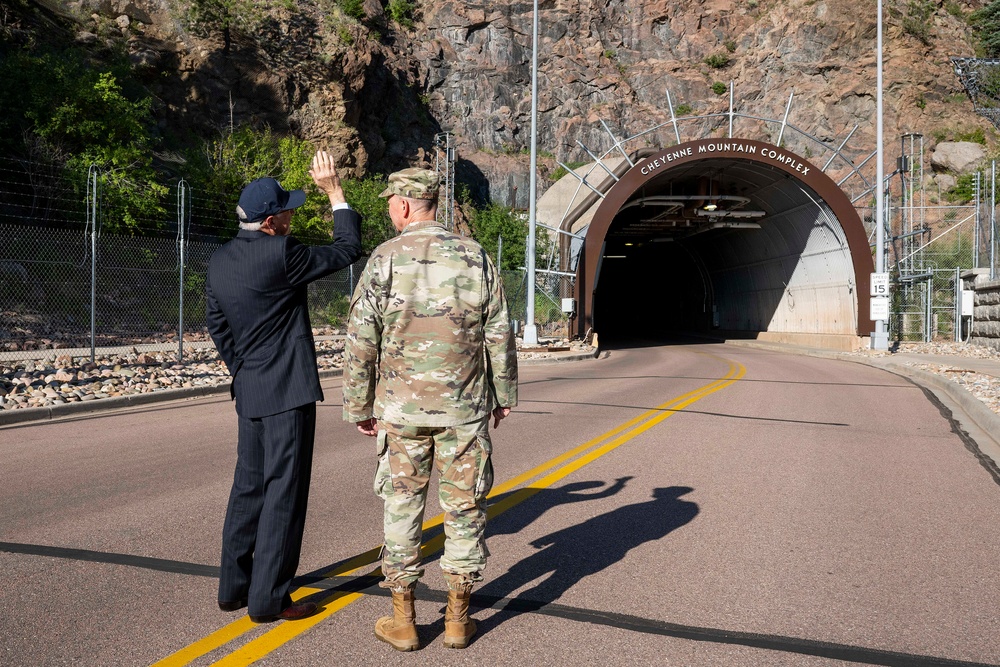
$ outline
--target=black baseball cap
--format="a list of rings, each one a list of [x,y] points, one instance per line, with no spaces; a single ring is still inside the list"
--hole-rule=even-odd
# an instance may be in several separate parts
[[[290,209],[294,209],[305,203],[306,197],[304,190],[287,191],[272,177],[262,177],[251,182],[242,190],[236,211],[239,217],[240,222],[249,223],[262,221],[268,217]]]

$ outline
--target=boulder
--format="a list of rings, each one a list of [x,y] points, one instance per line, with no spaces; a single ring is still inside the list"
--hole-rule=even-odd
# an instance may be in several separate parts
[[[930,157],[932,169],[936,171],[948,171],[959,174],[971,172],[979,165],[986,156],[986,150],[983,145],[971,142],[941,142],[933,150]]]
[[[934,182],[942,193],[946,192],[953,188],[957,183],[956,177],[951,174],[942,172],[935,175],[933,180]]]

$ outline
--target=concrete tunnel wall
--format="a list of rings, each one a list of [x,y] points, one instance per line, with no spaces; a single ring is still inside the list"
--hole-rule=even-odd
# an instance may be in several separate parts
[[[750,207],[765,211],[758,230],[719,230],[678,239],[699,265],[701,276],[692,273],[691,280],[706,282],[706,300],[716,309],[718,329],[767,333],[761,337],[843,348],[856,346],[858,336],[869,335],[871,323],[868,317],[868,275],[873,269],[872,255],[863,224],[846,194],[821,170],[795,154],[770,144],[744,139],[708,139],[686,143],[660,151],[635,164],[606,194],[588,227],[576,281],[577,314],[576,333],[601,330],[601,309],[610,307],[594,301],[602,268],[602,250],[623,206],[638,195],[661,192],[673,175],[697,168],[724,168],[729,180],[743,183],[753,201]]]

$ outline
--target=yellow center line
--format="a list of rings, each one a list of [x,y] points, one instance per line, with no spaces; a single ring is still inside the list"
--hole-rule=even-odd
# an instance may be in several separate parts
[[[549,473],[526,487],[521,488],[488,508],[489,518],[499,515],[653,427],[689,405],[736,382],[747,372],[741,364],[706,354],[729,363],[729,370],[723,378],[681,395],[649,410],[603,434],[580,445],[494,488],[488,497],[500,495],[544,473]],[[212,666],[234,667],[252,664],[346,606],[363,597],[363,593],[347,593],[338,591],[319,602],[320,611],[311,617],[292,623],[282,623],[217,661]],[[180,667],[222,646],[258,626],[246,616],[155,663],[151,667]],[[379,546],[354,557],[322,575],[328,577],[350,574],[375,561],[380,551]],[[442,532],[423,544],[421,551],[425,558],[443,548],[445,536]],[[294,601],[324,589],[301,587],[291,594]],[[424,531],[443,523],[443,514],[424,522]],[[562,467],[550,472],[554,468],[593,447],[589,453]],[[379,567],[368,575],[380,573]]]

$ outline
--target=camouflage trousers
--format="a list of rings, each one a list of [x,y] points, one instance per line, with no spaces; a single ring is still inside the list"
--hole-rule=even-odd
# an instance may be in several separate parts
[[[423,575],[420,551],[424,513],[432,465],[438,472],[439,502],[444,514],[445,548],[439,563],[451,588],[483,580],[481,573],[489,554],[485,543],[486,497],[492,487],[493,475],[488,418],[480,421],[451,427],[418,427],[381,423],[378,435],[378,464],[374,484],[375,491],[384,501],[384,544],[382,552],[383,587],[397,589],[408,587]]]

